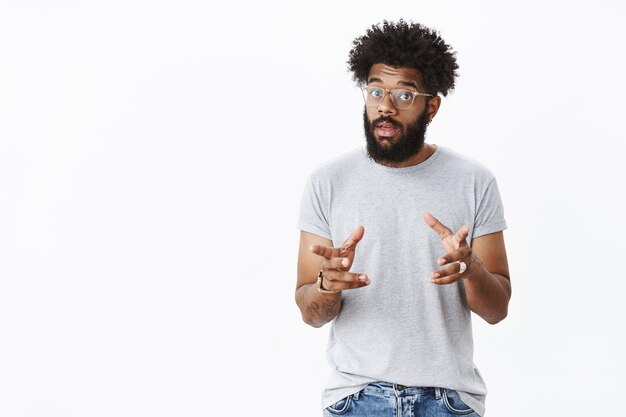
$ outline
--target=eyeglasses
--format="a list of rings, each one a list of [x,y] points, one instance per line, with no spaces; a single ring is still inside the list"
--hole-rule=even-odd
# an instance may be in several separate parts
[[[386,94],[390,93],[392,104],[398,109],[402,110],[410,108],[417,96],[422,96],[433,97],[433,95],[416,91],[405,89],[391,89],[391,90],[373,86],[365,86],[361,88],[367,106],[379,106],[383,101]]]

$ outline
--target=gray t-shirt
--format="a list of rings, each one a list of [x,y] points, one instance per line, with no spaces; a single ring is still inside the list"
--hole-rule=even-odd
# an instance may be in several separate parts
[[[298,228],[331,240],[334,246],[340,246],[358,225],[364,225],[365,234],[358,246],[351,271],[367,273],[372,283],[364,288],[342,291],[342,311],[332,322],[327,350],[327,357],[331,372],[323,393],[322,406],[326,407],[363,388],[370,382],[383,381],[409,386],[439,387],[457,390],[466,404],[483,416],[486,386],[473,362],[473,344],[470,311],[467,304],[462,279],[454,284],[438,286],[430,282],[431,273],[440,268],[435,261],[444,254],[439,236],[423,221],[422,212],[429,211],[455,233],[462,225],[469,225],[468,243],[472,238],[506,229],[501,200],[494,175],[479,163],[440,146],[430,158],[417,165],[401,168],[386,167],[371,160],[362,146],[318,167],[309,177],[302,196]]]

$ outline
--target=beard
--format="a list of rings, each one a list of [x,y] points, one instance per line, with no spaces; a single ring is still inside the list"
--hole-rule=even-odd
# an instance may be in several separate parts
[[[364,110],[364,129],[369,157],[374,161],[381,164],[392,166],[397,165],[407,160],[418,153],[424,145],[426,130],[429,118],[426,107],[423,112],[415,122],[409,124],[406,128],[389,116],[382,116],[371,122],[368,119],[366,110]],[[376,124],[381,122],[386,122],[391,124],[398,128],[400,135],[396,143],[387,142],[389,146],[383,146],[376,138],[374,133]]]

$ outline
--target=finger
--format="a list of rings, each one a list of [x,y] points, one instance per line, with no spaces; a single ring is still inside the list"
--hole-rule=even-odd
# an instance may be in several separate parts
[[[350,260],[348,258],[342,257],[334,257],[324,262],[324,268],[329,269],[335,269],[340,270],[344,269],[349,268],[350,264]]]
[[[446,285],[451,284],[456,282],[462,278],[460,274],[454,274],[452,275],[439,278],[431,278],[431,283],[438,285]]]
[[[331,291],[342,291],[356,289],[361,288],[367,286],[371,284],[371,280],[364,280],[366,281],[348,282],[348,283],[340,281],[325,281],[323,285],[327,289]]]
[[[371,282],[366,274],[360,273],[353,273],[336,270],[328,270],[323,272],[324,282],[324,287],[335,291],[357,288],[370,284]]]
[[[457,281],[463,277],[463,273],[460,273],[461,266],[459,262],[455,262],[437,271],[433,272],[431,278],[431,282],[440,285],[449,284]]]
[[[453,234],[449,228],[445,226],[429,212],[424,212],[423,217],[428,226],[437,232],[442,239],[449,236]]]
[[[323,257],[327,259],[331,259],[333,257],[337,257],[341,254],[339,254],[339,250],[335,248],[332,248],[321,245],[314,244],[309,247],[309,249],[312,253]]]
[[[354,250],[359,241],[363,238],[364,232],[364,227],[362,226],[358,226],[352,233],[349,238],[345,241],[342,247],[343,249]]]
[[[438,265],[442,266],[450,263],[463,260],[471,254],[471,248],[468,246],[460,246],[459,249],[444,255],[437,260]]]

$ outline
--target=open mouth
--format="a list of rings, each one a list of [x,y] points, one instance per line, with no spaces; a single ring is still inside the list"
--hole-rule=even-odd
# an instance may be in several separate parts
[[[395,135],[398,131],[399,129],[397,125],[393,123],[384,121],[375,124],[375,132],[381,137],[391,137]]]

